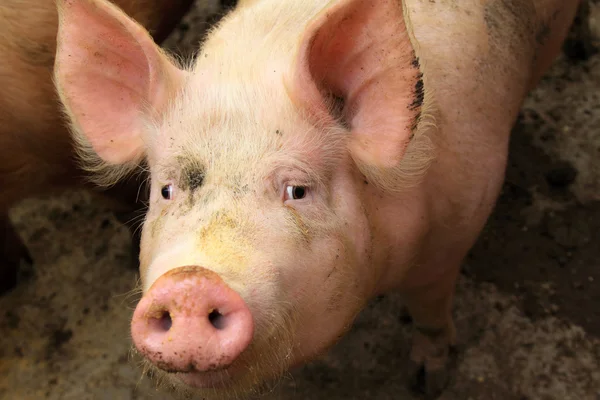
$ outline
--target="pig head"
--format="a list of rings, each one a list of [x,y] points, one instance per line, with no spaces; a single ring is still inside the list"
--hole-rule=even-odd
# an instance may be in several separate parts
[[[151,187],[149,208],[143,228],[140,259],[143,296],[133,316],[131,331],[136,349],[175,386],[208,398],[231,397],[254,392],[288,368],[321,354],[349,328],[354,318],[371,296],[393,288],[400,289],[417,326],[411,359],[428,374],[432,391],[444,384],[448,347],[456,340],[450,310],[455,281],[461,261],[484,224],[500,189],[510,128],[531,78],[533,47],[518,50],[510,60],[527,66],[523,72],[485,63],[499,100],[509,102],[509,112],[495,105],[473,116],[470,124],[463,120],[490,87],[473,85],[474,98],[454,99],[470,108],[456,110],[446,106],[451,97],[465,95],[463,82],[447,81],[431,52],[457,45],[439,38],[416,40],[413,27],[422,15],[444,14],[455,8],[424,10],[418,1],[410,11],[406,4],[391,0],[289,1],[244,1],[213,31],[192,64],[181,65],[159,49],[144,29],[105,0],[60,0],[60,24],[55,81],[85,160],[107,172],[99,178],[111,183],[144,161],[150,167]],[[479,2],[472,2],[473,12],[454,28],[446,28],[449,39],[482,29],[485,20]],[[467,74],[471,68],[494,59],[487,55],[463,63]],[[480,45],[475,36],[463,45],[467,53]],[[492,16],[510,18],[510,10],[499,7]],[[508,40],[495,38],[491,43],[506,51]],[[476,159],[480,169],[470,170]]]

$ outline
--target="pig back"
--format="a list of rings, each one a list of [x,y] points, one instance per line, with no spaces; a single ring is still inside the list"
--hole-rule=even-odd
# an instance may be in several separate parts
[[[525,96],[556,57],[576,11],[579,1],[547,0],[489,0],[435,1],[405,0],[413,42],[424,69],[425,88],[431,90],[446,122],[462,119],[473,127],[480,128],[479,122],[494,128],[500,121],[506,135],[506,128],[511,126]],[[476,112],[484,108],[490,110],[484,113]],[[465,96],[457,98],[459,93]]]
[[[433,100],[432,112],[436,128],[431,138],[437,148],[436,157],[419,191],[427,198],[435,198],[430,205],[432,220],[440,222],[440,231],[445,232],[446,226],[461,226],[461,240],[470,245],[482,227],[495,203],[503,182],[510,135],[523,101],[528,91],[543,74],[556,56],[576,10],[578,1],[546,0],[456,0],[438,1],[405,0],[406,18],[414,48],[422,69],[424,90]]]

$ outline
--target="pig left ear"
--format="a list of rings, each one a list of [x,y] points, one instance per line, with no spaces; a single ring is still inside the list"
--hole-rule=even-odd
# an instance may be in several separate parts
[[[59,20],[54,80],[61,100],[74,128],[76,139],[85,138],[84,145],[89,144],[95,153],[108,165],[118,165],[137,162],[144,156],[146,150],[144,132],[149,121],[159,118],[165,111],[182,86],[186,75],[185,71],[176,67],[154,42],[147,30],[108,0],[57,0]]]
[[[341,0],[317,16],[309,26],[300,46],[294,75],[294,89],[290,92],[319,120],[332,115],[331,98],[342,98],[344,104],[341,117],[351,130],[350,151],[362,172],[375,182],[389,189],[397,185],[399,169],[405,162],[404,158],[418,128],[424,101],[425,92],[419,62],[415,55],[405,22],[403,6],[401,0]],[[409,163],[408,169],[418,169],[420,164],[427,164],[428,154],[421,149],[420,161]]]

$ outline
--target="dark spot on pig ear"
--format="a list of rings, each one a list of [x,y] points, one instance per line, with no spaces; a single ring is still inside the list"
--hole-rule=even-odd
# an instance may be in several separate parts
[[[420,65],[419,58],[415,56],[413,51],[413,59],[412,63],[411,63],[414,68],[419,69],[420,67]]]
[[[188,190],[192,192],[201,187],[204,181],[205,171],[203,167],[195,163],[191,163],[184,165],[181,171],[179,186],[182,190]]]
[[[282,136],[283,135],[283,131],[282,131],[278,129],[274,132],[279,136]]]
[[[421,108],[423,104],[424,100],[424,83],[422,77],[422,73],[419,73],[418,78],[413,91],[413,100],[411,104],[407,108],[411,111],[417,111],[415,116],[410,127],[410,130],[413,131],[417,128],[420,118],[421,114]],[[412,140],[412,134],[410,138]]]
[[[417,82],[415,84],[413,95],[413,101],[408,107],[409,110],[414,111],[418,109],[422,106],[424,99],[424,85],[422,77],[422,73],[419,73]]]
[[[417,81],[413,90],[413,101],[409,104],[407,108],[411,111],[418,111],[410,127],[411,132],[415,130],[418,124],[421,114],[420,110],[423,104],[424,100],[424,87],[423,76],[422,72],[419,72]],[[413,52],[413,60],[411,63],[412,67],[420,71],[420,64],[419,59]],[[411,135],[411,140],[413,135]]]

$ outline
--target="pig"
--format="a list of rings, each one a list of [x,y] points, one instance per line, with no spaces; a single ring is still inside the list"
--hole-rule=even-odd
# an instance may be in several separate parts
[[[194,62],[180,63],[161,51],[143,28],[105,0],[60,0],[55,83],[85,163],[102,166],[99,182],[112,182],[144,162],[150,173],[149,206],[142,229],[140,267],[142,296],[133,314],[130,330],[134,345],[150,367],[177,392],[204,399],[235,398],[262,393],[288,369],[314,359],[333,345],[351,326],[355,317],[373,296],[398,290],[414,324],[411,355],[415,375],[424,376],[424,389],[431,398],[440,393],[448,378],[449,350],[457,340],[451,312],[455,285],[462,261],[480,233],[496,201],[503,181],[510,133],[524,98],[556,57],[576,11],[577,1],[543,0],[436,0],[244,0],[210,32]]]
[[[36,0],[4,0],[0,5],[0,22],[2,29],[0,40],[0,85],[2,89],[0,96],[0,184],[4,192],[0,203],[0,243],[2,254],[0,265],[0,294],[12,288],[16,285],[18,267],[21,260],[31,261],[28,250],[13,227],[8,216],[9,209],[24,198],[49,193],[68,188],[83,187],[96,188],[89,184],[78,164],[73,144],[64,120],[52,80],[58,22],[55,2]],[[158,42],[164,40],[190,6],[193,0],[171,0],[151,1],[115,0],[117,5],[151,31]],[[104,193],[125,218],[138,207],[136,200],[139,183],[135,180],[128,184],[122,183]]]

